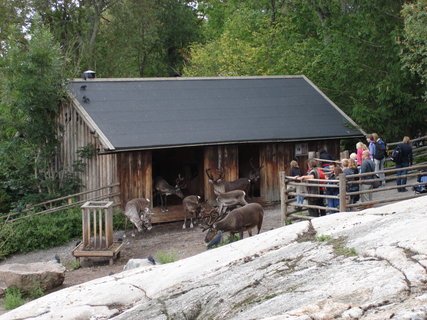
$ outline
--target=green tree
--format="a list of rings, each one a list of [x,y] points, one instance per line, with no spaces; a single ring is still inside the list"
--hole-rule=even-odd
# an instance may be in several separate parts
[[[2,96],[0,108],[0,121],[2,125],[0,131],[0,188],[4,194],[9,194],[9,201],[14,202],[18,201],[24,197],[32,198],[30,202],[39,198],[43,199],[54,192],[54,186],[56,179],[53,169],[52,162],[57,146],[57,140],[55,118],[59,105],[64,94],[63,62],[60,47],[53,40],[52,36],[47,29],[43,27],[38,18],[34,18],[27,42],[10,40],[7,53],[0,61],[2,85]]]
[[[404,5],[402,12],[404,19],[404,37],[402,42],[404,50],[402,51],[401,56],[404,67],[408,68],[412,74],[419,76],[422,84],[424,84],[424,88],[426,88],[427,80],[427,0],[419,0],[412,3],[408,3]],[[424,99],[427,100],[427,89],[424,90]]]

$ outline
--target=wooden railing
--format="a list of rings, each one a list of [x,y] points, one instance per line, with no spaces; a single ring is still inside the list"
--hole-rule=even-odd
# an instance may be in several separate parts
[[[80,206],[88,201],[92,201],[108,199],[112,200],[117,198],[120,194],[118,187],[120,183],[115,183],[110,185],[93,189],[47,201],[32,205],[28,205],[25,209],[0,215],[0,218],[5,222],[13,222],[36,215],[40,215],[49,214],[73,208],[73,207]],[[115,206],[119,205],[120,201],[115,201]]]
[[[426,184],[426,182],[417,182],[417,177],[427,174],[427,164],[421,164],[405,168],[389,169],[382,171],[351,175],[340,174],[337,180],[314,179],[304,180],[308,182],[302,182],[298,181],[293,177],[286,176],[284,171],[279,172],[281,201],[282,223],[286,223],[287,219],[311,219],[315,217],[302,214],[310,208],[326,211],[343,212],[354,209],[386,203],[394,202],[413,198],[421,196],[426,194],[416,194],[414,191],[406,193],[399,193],[393,192],[400,188],[410,188]],[[377,188],[368,190],[353,192],[347,192],[347,185],[353,184],[371,183],[377,181],[386,182],[392,182],[398,178],[407,178],[407,183],[403,185],[390,184]],[[339,199],[339,207],[335,208],[326,206],[310,205],[305,203],[301,204],[296,203],[296,196],[302,196],[306,198]],[[337,196],[304,192],[297,192],[297,186],[298,189],[307,187],[338,188],[340,193]],[[366,202],[360,202],[353,204],[348,203],[350,196],[363,195],[361,194],[373,193],[373,200]],[[384,178],[368,179],[363,180],[364,177],[380,173],[385,174]],[[403,170],[408,171],[407,174],[397,176],[396,173]],[[374,194],[382,194],[374,200]],[[298,206],[301,209],[297,211]]]

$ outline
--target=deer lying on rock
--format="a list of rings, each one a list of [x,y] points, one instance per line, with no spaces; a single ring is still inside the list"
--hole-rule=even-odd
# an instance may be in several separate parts
[[[184,223],[182,228],[185,229],[186,227],[186,222],[187,218],[190,218],[190,228],[193,228],[193,217],[195,220],[199,218],[198,217],[200,213],[201,209],[201,205],[200,202],[201,196],[191,195],[186,197],[182,201],[185,213]]]
[[[148,230],[151,230],[152,227],[151,222],[152,213],[150,209],[150,200],[145,198],[136,198],[127,202],[125,209],[125,218],[126,216],[125,231],[127,226],[127,221],[130,220],[133,225],[137,228],[138,232],[142,231],[143,227]],[[135,237],[134,228],[133,229],[132,236]]]
[[[232,210],[226,217],[219,221],[215,222],[210,226],[207,234],[205,238],[205,242],[208,243],[214,238],[218,231],[225,232],[230,232],[230,242],[234,241],[234,234],[239,232],[240,239],[243,239],[243,235],[244,231],[248,232],[249,236],[252,236],[252,229],[257,227],[258,235],[262,226],[264,211],[262,206],[257,203],[251,203],[239,208]]]

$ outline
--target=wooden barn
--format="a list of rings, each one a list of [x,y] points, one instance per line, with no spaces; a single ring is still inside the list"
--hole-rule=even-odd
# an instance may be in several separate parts
[[[209,201],[215,201],[213,189],[204,170],[211,168],[213,173],[221,169],[227,182],[247,175],[252,166],[261,167],[260,179],[254,187],[254,196],[260,201],[269,203],[280,200],[278,172],[284,170],[289,171],[289,162],[295,158],[305,170],[309,152],[325,149],[338,159],[340,150],[340,140],[363,136],[363,131],[310,81],[304,76],[267,76],[262,77],[108,79],[76,79],[69,84],[69,99],[62,107],[59,118],[62,139],[61,152],[57,162],[58,167],[71,168],[83,151],[93,150],[85,160],[87,167],[81,178],[86,189],[93,189],[119,182],[121,206],[131,199],[139,196],[154,199],[154,213],[158,205],[153,190],[153,178],[160,176],[173,185],[178,174],[184,177],[186,184],[185,195],[196,194]],[[162,214],[158,221],[182,219],[182,214]],[[171,206],[181,204],[181,198],[170,196],[167,204]]]

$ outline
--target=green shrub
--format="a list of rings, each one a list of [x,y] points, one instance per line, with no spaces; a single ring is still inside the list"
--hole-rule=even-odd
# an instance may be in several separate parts
[[[25,302],[22,296],[22,293],[20,289],[16,287],[10,287],[5,290],[4,305],[4,309],[9,310],[16,308],[24,304]]]
[[[73,239],[82,235],[81,211],[80,207],[71,209],[51,214],[37,216],[37,214],[29,218],[23,219],[13,223],[3,223],[0,229],[0,259],[14,253],[20,253],[49,248],[67,243]]]
[[[41,287],[40,282],[36,281],[33,282],[33,287],[28,293],[28,297],[32,300],[36,299],[44,295],[44,291]]]

